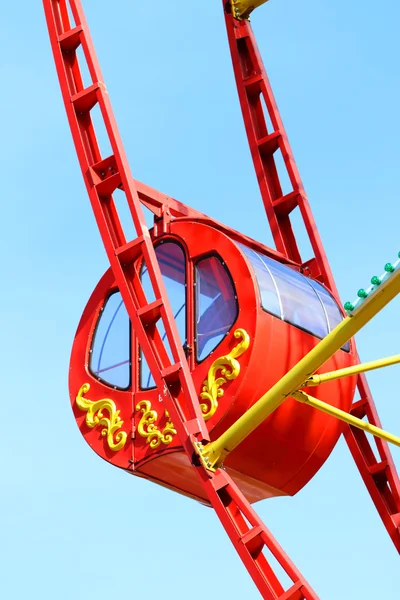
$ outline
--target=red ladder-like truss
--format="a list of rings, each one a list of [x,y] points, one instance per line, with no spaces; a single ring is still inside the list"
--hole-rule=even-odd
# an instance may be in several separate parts
[[[273,95],[249,21],[237,21],[229,14],[225,13],[228,36],[240,101],[250,148],[263,201],[277,249],[323,283],[338,297],[338,293],[307,198]],[[346,425],[345,438],[365,484],[396,548],[400,553],[400,483],[387,442],[375,438],[379,454],[377,459],[365,432]],[[371,424],[382,427],[364,374],[359,374],[357,384],[360,399],[353,404],[351,413],[361,419],[366,417]],[[290,221],[290,213],[298,206],[315,256],[303,264]],[[284,162],[293,190],[283,196],[274,156],[276,151],[281,151]],[[268,132],[262,100],[264,100],[274,130]]]
[[[195,452],[196,443],[208,441],[208,433],[181,344],[141,205],[149,207],[163,223],[172,216],[201,214],[169,198],[167,203],[162,195],[136,181],[132,177],[96,56],[80,0],[43,0],[53,52],[64,101],[79,161],[97,224],[114,274],[132,324],[161,396],[172,419],[182,445],[207,494],[209,500],[263,598],[270,600],[319,600],[316,595],[285,554],[234,483],[223,469],[212,472],[205,469]],[[252,32],[249,21],[237,21],[225,10],[226,23],[238,89],[251,151],[267,215],[278,251],[299,264],[335,292],[335,286],[309,206]],[[364,433],[349,427],[345,437],[368,489],[396,547],[400,552],[400,484],[386,443],[377,439],[380,458],[378,462]],[[315,256],[303,265],[290,222],[290,212],[299,205]],[[359,376],[360,401],[354,404],[352,412],[360,417],[367,416],[371,423],[380,425],[374,404],[364,378]],[[137,237],[134,241],[126,239],[113,197],[117,189],[122,190],[133,221]],[[112,150],[112,156],[102,157],[92,122],[91,111],[98,104]],[[141,255],[146,264],[156,300],[148,302],[138,276],[134,277],[134,262]],[[283,160],[293,186],[291,194],[283,195],[274,157],[278,149],[282,150]],[[268,549],[294,583],[286,592],[272,569],[264,553]],[[88,87],[84,86],[77,54],[81,46],[92,82]],[[274,130],[268,132],[261,98],[263,96]],[[165,328],[166,340],[162,340],[156,327],[161,320]],[[171,350],[171,361],[167,349]]]

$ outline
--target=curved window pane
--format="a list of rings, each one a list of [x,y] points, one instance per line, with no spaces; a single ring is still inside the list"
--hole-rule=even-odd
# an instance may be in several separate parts
[[[180,337],[183,347],[186,343],[186,261],[185,254],[181,246],[173,242],[166,242],[158,245],[155,249],[156,256],[161,270],[161,272]],[[141,353],[140,386],[143,390],[155,387],[155,383],[146,360],[142,352]],[[143,267],[141,273],[141,280],[148,303],[154,301],[154,295],[147,269]],[[158,330],[169,354],[171,359],[172,358],[164,327],[161,321],[157,325]]]
[[[204,360],[217,346],[229,331],[237,318],[238,310],[236,294],[231,278],[219,258],[212,256],[198,262],[195,269],[196,281],[196,344],[197,360]]]
[[[320,338],[324,338],[328,333],[342,321],[343,317],[336,302],[330,293],[318,282],[303,275],[297,271],[241,244],[238,244],[250,262],[259,285],[262,307],[272,314]],[[350,347],[349,342],[342,348],[348,351]]]
[[[329,292],[320,284],[316,281],[310,279],[309,282],[313,287],[320,298],[326,312],[328,320],[329,331],[332,331],[343,319],[342,314],[336,302]],[[350,351],[350,342],[347,342],[343,347],[346,351]]]
[[[120,293],[116,292],[109,297],[104,306],[98,322],[92,345],[89,367],[91,372],[99,379],[109,385],[125,389],[129,387],[130,383],[130,332],[129,319],[124,305]]]
[[[269,312],[282,319],[283,317],[282,307],[276,283],[267,264],[266,257],[245,246],[238,244],[249,259],[251,263],[256,276],[260,292],[262,306]]]
[[[327,317],[323,306],[318,296],[306,277],[294,270],[271,259],[267,259],[273,277],[276,282],[279,291],[282,307],[284,320],[321,338],[325,337],[328,333],[328,326]]]

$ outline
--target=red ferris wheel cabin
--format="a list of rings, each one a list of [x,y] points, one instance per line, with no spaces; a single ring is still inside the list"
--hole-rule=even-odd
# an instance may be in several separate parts
[[[342,311],[330,291],[318,281],[301,273],[296,265],[282,258],[275,252],[208,219],[177,218],[168,225],[168,232],[153,237],[156,254],[203,413],[213,439],[218,436],[242,414],[342,320]],[[71,401],[78,424],[87,442],[101,456],[117,466],[205,502],[207,498],[186,456],[139,345],[111,271],[107,271],[88,303],[79,326],[72,353],[70,376]],[[305,408],[294,400],[288,400],[225,460],[225,467],[250,502],[273,496],[296,493],[310,480],[328,457],[343,429],[342,423],[322,413]],[[122,422],[110,439],[102,437],[102,428],[88,427],[84,399],[98,400],[113,398]],[[337,380],[313,390],[318,398],[347,411],[351,405],[356,383],[355,377]],[[353,365],[356,360],[351,344],[346,344],[324,367],[333,370]],[[136,278],[140,279],[149,303],[153,301],[148,273],[139,257],[134,270]],[[159,327],[159,334],[165,341],[165,331]],[[83,384],[90,384],[90,389],[80,390]],[[117,444],[122,433],[124,443]]]
[[[241,109],[257,180],[276,249],[272,250],[133,179],[92,42],[80,0],[43,0],[52,48],[64,102],[86,188],[110,266],[92,294],[81,319],[72,349],[69,383],[72,408],[82,435],[97,454],[115,466],[211,505],[265,600],[319,600],[249,503],[269,497],[295,494],[313,477],[332,451],[342,431],[369,493],[396,548],[400,551],[400,482],[385,438],[376,437],[376,452],[362,429],[367,425],[382,433],[379,418],[363,370],[351,370],[351,377],[335,379],[313,388],[314,406],[338,407],[350,415],[347,424],[296,401],[300,385],[308,385],[317,365],[282,395],[282,400],[239,440],[234,448],[223,446],[213,464],[209,454],[246,415],[253,415],[260,397],[272,390],[289,375],[303,358],[322,340],[320,347],[337,341],[323,370],[336,371],[359,363],[354,342],[345,343],[357,330],[342,338],[336,333],[357,319],[343,319],[335,284],[248,18],[251,12],[267,0],[222,0],[222,6]],[[297,209],[310,241],[311,256],[301,256],[291,221],[293,211]],[[102,156],[90,113],[97,105],[111,146],[111,156]],[[134,225],[135,239],[126,239],[113,194],[119,189]],[[268,547],[293,582],[286,592],[264,554]],[[292,190],[284,194],[277,166],[279,156]],[[78,59],[78,50],[83,50],[83,61],[92,82],[84,84]],[[149,232],[141,205],[154,212],[154,226]],[[353,401],[356,387],[359,396]]]

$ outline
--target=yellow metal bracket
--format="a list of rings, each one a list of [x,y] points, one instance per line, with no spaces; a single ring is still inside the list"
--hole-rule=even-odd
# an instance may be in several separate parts
[[[231,0],[232,12],[233,15],[236,19],[241,20],[248,19],[250,14],[257,8],[263,4],[264,4],[269,0]]]
[[[353,375],[400,363],[400,354],[389,357],[372,361],[326,373],[322,374],[315,374],[308,378],[301,387],[308,387],[320,385],[320,384]]]
[[[289,397],[299,390],[304,383],[332,356],[359,331],[394,298],[400,293],[400,268],[395,268],[391,274],[375,288],[373,292],[356,307],[352,307],[349,315],[338,325],[289,371],[244,414],[220,436],[217,440],[205,445],[202,455],[206,458],[206,464],[213,468],[222,464],[226,456],[231,452]]]
[[[200,442],[194,442],[194,447],[200,461],[205,469],[214,472],[217,470],[217,466],[214,466],[210,459],[210,458],[206,450],[207,447],[205,446]]]
[[[394,435],[388,432],[335,407],[328,404],[301,391],[292,393],[291,397],[292,397],[298,401],[309,405],[352,426],[356,427],[397,446],[400,446],[400,437]]]

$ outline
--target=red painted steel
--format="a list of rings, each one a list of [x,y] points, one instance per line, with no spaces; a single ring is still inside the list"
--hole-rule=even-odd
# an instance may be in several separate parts
[[[257,45],[249,20],[238,21],[225,11],[225,18],[231,55],[243,117],[256,174],[262,198],[277,250],[301,266],[306,273],[321,281],[337,295],[332,275],[312,213],[274,97]],[[298,206],[315,256],[306,262],[302,261],[289,216]],[[278,172],[277,163],[274,157],[275,153],[281,153],[284,163],[284,167],[292,189],[284,193],[282,189],[282,174]],[[268,116],[273,127],[269,131]]]
[[[198,435],[199,440],[208,439],[208,433],[202,416],[166,293],[135,185],[123,147],[80,2],[71,0],[70,7],[76,26],[71,25],[66,0],[52,0],[44,2],[52,47],[65,105],[81,168],[93,210],[110,263],[131,321],[162,397],[168,398],[170,413],[189,452],[194,451],[188,435]],[[127,242],[112,194],[119,188],[123,191],[137,234],[137,239]],[[98,103],[113,152],[111,157],[102,157],[96,137],[90,112]],[[133,286],[133,263],[138,256],[143,256],[151,279],[155,302],[148,304],[139,278]],[[92,82],[86,89],[83,83],[76,51],[80,45],[83,49]],[[170,361],[165,345],[162,341],[156,326],[158,321],[163,321],[174,363]],[[181,413],[185,415],[184,422],[180,417]]]
[[[136,336],[157,385],[157,394],[172,418],[186,463],[201,494],[186,490],[188,494],[208,501],[213,507],[236,549],[263,597],[268,600],[317,600],[317,597],[280,548],[226,470],[219,469],[214,474],[205,469],[194,452],[194,443],[208,440],[211,429],[219,423],[210,421],[207,427],[200,409],[195,382],[193,355],[185,356],[170,306],[153,246],[154,238],[172,232],[171,218],[176,217],[183,223],[195,219],[236,240],[244,241],[244,236],[210,220],[204,215],[133,180],[114,118],[83,12],[80,0],[43,0],[55,61],[65,105],[81,168],[94,213],[112,270],[103,281],[106,290],[115,285],[120,291]],[[296,265],[305,273],[321,281],[337,296],[335,285],[259,53],[249,21],[236,21],[229,13],[230,4],[224,1],[227,30],[243,116],[262,197],[277,249],[275,255],[280,261]],[[399,551],[400,483],[386,443],[377,439],[380,460],[376,458],[364,433],[347,428],[346,438],[364,481],[392,539]],[[315,255],[305,262],[300,254],[290,220],[291,211],[299,208]],[[371,423],[379,425],[379,419],[364,377],[360,376],[357,381],[361,399],[351,407],[354,415],[367,417]],[[118,189],[122,192],[131,214],[137,236],[135,240],[126,240],[113,196]],[[112,156],[103,157],[98,145],[90,112],[99,105],[112,150]],[[139,457],[134,446],[135,430],[133,426],[130,443],[119,456],[109,454],[106,459],[123,468],[130,462],[132,471]],[[294,583],[290,590],[284,591],[263,552],[269,549]],[[132,391],[116,390],[115,397],[121,403],[123,420],[129,423],[134,412]],[[155,301],[147,301],[138,273],[138,264],[143,261],[147,265]],[[284,193],[274,157],[280,151],[293,189]],[[84,87],[77,56],[77,49],[82,48],[91,79],[90,86]],[[140,202],[155,213],[155,226],[151,237],[145,222]],[[76,343],[79,351],[86,355],[93,331],[83,335],[77,334]],[[134,343],[132,365],[132,381],[137,377],[136,342]],[[136,473],[158,481],[157,477],[146,468]],[[165,328],[167,344],[161,337],[156,326],[162,322]],[[100,398],[104,390],[93,385],[93,400]],[[88,370],[84,360],[75,372],[86,376]],[[93,301],[99,311],[104,298],[100,293]],[[256,250],[260,245],[246,237],[247,243]],[[194,324],[193,304],[188,319]],[[271,132],[267,127],[267,112],[272,124]],[[251,451],[251,437],[242,446],[244,453],[249,442]],[[82,416],[77,414],[80,425],[84,428]],[[168,346],[172,353],[172,361],[168,355]],[[228,471],[230,458],[226,462]]]
[[[306,272],[323,283],[339,298],[336,287],[307,198],[257,45],[250,22],[236,20],[225,9],[225,18],[236,81],[246,130],[255,170],[267,216],[278,251],[298,264]],[[365,433],[346,425],[345,437],[352,455],[374,503],[396,548],[400,553],[400,481],[387,443],[376,438],[379,455],[378,459]],[[371,424],[381,427],[375,405],[365,377],[362,373],[357,380],[357,386],[361,400],[353,405],[351,412],[361,418],[366,417]],[[304,262],[300,254],[290,220],[290,215],[298,206],[314,253],[312,258]],[[292,190],[283,194],[274,154],[281,151],[286,172],[292,185]],[[267,127],[268,117],[272,125],[272,130]],[[228,3],[223,2],[224,9]]]
[[[219,256],[226,266],[232,282],[238,283],[234,292],[239,310],[235,320],[229,326],[229,331],[208,356],[199,362],[195,360],[195,350],[188,356],[192,379],[200,402],[204,384],[215,360],[220,361],[221,369],[230,363],[223,361],[239,341],[234,335],[235,330],[246,330],[250,341],[249,347],[238,359],[240,370],[239,376],[226,381],[222,386],[223,395],[218,398],[218,408],[207,422],[210,437],[217,438],[251,406],[309,351],[319,342],[318,338],[265,311],[260,304],[257,279],[243,252],[231,238],[210,222],[206,224],[197,220],[176,218],[170,224],[168,233],[155,240],[156,247],[166,249],[168,242],[178,243],[186,255],[186,347],[196,349],[193,309],[196,305],[195,262],[211,256]],[[293,400],[288,400],[224,460],[224,467],[247,499],[252,502],[280,495],[293,495],[306,485],[321,467],[335,446],[344,426],[342,422],[317,411],[304,410],[304,406]],[[72,405],[77,422],[87,442],[103,459],[208,504],[207,496],[182,449],[180,439],[176,436],[167,444],[152,448],[144,437],[137,434],[132,442],[131,453],[124,447],[124,452],[112,453],[97,430],[84,427],[84,417],[75,402],[76,393],[84,381],[91,384],[90,398],[98,399],[117,394],[86,367],[90,360],[93,336],[104,301],[117,286],[116,280],[105,277],[100,281],[81,318],[71,355],[70,392]],[[132,331],[132,361],[137,367],[129,392],[118,391],[118,407],[128,429],[133,416],[133,431],[138,431],[142,412],[133,408],[146,400],[157,413],[156,425],[161,431],[167,422],[157,389],[140,389],[139,364],[135,358],[136,336]],[[355,390],[355,377],[347,377],[313,389],[313,394],[320,399],[346,411],[350,410]],[[355,364],[355,353],[339,350],[323,367],[328,372]],[[271,254],[266,247],[260,250],[265,257]]]
[[[193,455],[193,442],[208,440],[208,434],[170,307],[150,236],[146,226],[137,191],[128,164],[101,74],[80,1],[74,0],[43,0],[50,38],[66,110],[81,168],[93,210],[111,266],[129,316],[158,388],[176,428],[182,445],[223,525],[263,597],[268,600],[318,600],[315,594],[282,552],[260,519],[252,511],[249,505],[223,470],[212,473],[197,465]],[[136,230],[138,238],[127,243],[112,195],[118,188],[123,190]],[[95,105],[99,105],[113,153],[111,157],[102,157],[97,141],[90,113]],[[285,593],[262,554],[262,548],[272,544],[278,560],[295,585]],[[145,261],[156,300],[148,305],[139,277],[134,278],[133,263],[141,255]],[[92,80],[91,86],[84,87],[76,52],[81,45]],[[155,326],[159,320],[163,322],[174,362],[169,360],[166,348]],[[245,534],[243,516],[248,510],[251,517],[251,526]],[[224,501],[218,505],[222,488],[225,496]],[[75,23],[70,21],[68,5]],[[239,538],[238,530],[244,533]]]

